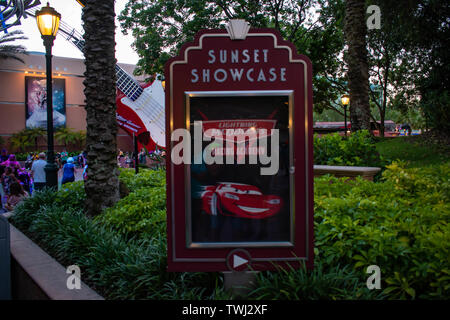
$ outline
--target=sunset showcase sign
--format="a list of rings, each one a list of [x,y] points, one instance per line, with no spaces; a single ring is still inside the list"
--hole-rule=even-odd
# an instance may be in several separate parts
[[[232,20],[225,30],[205,30],[196,35],[194,42],[183,45],[179,55],[166,63],[166,101],[167,155],[167,199],[168,263],[169,271],[227,271],[264,270],[290,266],[297,268],[304,262],[312,268],[313,258],[312,107],[311,63],[307,57],[297,54],[294,46],[284,40],[273,29],[250,29],[244,20]]]

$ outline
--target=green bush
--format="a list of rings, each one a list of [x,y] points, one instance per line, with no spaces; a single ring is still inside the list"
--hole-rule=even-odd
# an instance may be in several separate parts
[[[106,226],[127,237],[136,237],[140,238],[163,234],[165,233],[166,225],[166,211],[165,170],[143,170],[137,174],[131,169],[121,169],[119,178],[126,186],[131,191],[128,195],[117,202],[115,206],[107,209],[100,215],[94,219]]]
[[[333,266],[324,271],[323,263],[317,263],[312,271],[308,271],[305,267],[294,270],[281,269],[276,272],[271,272],[267,271],[258,274],[255,283],[255,289],[249,293],[249,298],[259,299],[282,300],[319,300],[328,299],[333,300],[352,299],[380,299],[385,296],[376,290],[368,290],[364,282],[362,282],[358,273],[351,269],[348,265],[341,268],[340,266]]]
[[[84,186],[84,181],[75,181],[77,182],[67,183],[63,185],[56,195],[55,204],[59,206],[73,209],[82,210],[84,206],[84,204],[86,197]]]
[[[386,161],[381,157],[376,148],[374,141],[367,130],[364,130],[353,133],[347,138],[339,135],[338,133],[323,135],[320,139],[318,135],[314,135],[314,163],[318,165],[332,165],[355,166],[366,166],[383,167],[386,165]]]
[[[119,179],[125,183],[131,192],[141,188],[148,187],[165,187],[166,182],[165,179],[166,174],[165,170],[160,169],[156,170],[145,170],[147,169],[142,170],[136,175],[134,169],[120,169],[120,174]]]
[[[401,163],[393,163],[384,171],[382,181],[375,183],[361,179],[349,180],[326,176],[316,178],[314,187],[315,269],[309,272],[304,269],[260,272],[256,280],[256,287],[248,297],[253,299],[449,299],[450,293],[450,163],[419,169],[405,169]],[[164,178],[161,171],[147,171],[135,176],[132,170],[122,170],[120,178],[130,186],[131,193],[117,204],[92,221],[81,213],[84,194],[81,183],[73,183],[56,193],[45,190],[22,202],[16,209],[13,223],[40,243],[52,255],[63,263],[80,265],[84,279],[108,299],[227,299],[232,297],[222,290],[222,279],[218,274],[190,273],[167,273]],[[378,265],[381,270],[382,290],[366,290],[365,285],[368,275],[366,271],[369,265]]]
[[[27,232],[37,242],[51,255],[63,264],[68,265],[76,264],[80,267],[83,280],[108,299],[213,299],[216,295],[227,296],[224,292],[216,287],[222,287],[222,280],[218,273],[168,273],[165,236],[161,235],[139,241],[129,241],[110,229],[88,218],[78,210],[69,209],[50,203],[52,196],[48,193],[41,193],[40,200],[44,200],[44,196],[48,196],[44,203],[37,211],[33,212],[31,221],[28,225]],[[23,217],[29,213],[25,210],[25,206],[20,206],[12,220],[17,226],[24,226]]]
[[[26,161],[27,159],[28,154],[26,153],[15,153],[16,160],[19,161]]]
[[[85,195],[82,181],[68,184],[56,193],[49,190],[39,192],[16,207],[15,214],[12,218],[12,223],[31,237],[51,255],[63,264],[68,265],[75,264],[80,266],[84,281],[108,299],[200,299],[227,298],[231,296],[222,290],[222,277],[217,273],[167,273],[167,251],[165,231],[165,192],[161,182],[161,171],[152,171],[144,172],[134,180],[134,172],[131,176],[125,169],[120,177],[130,184],[132,188],[137,188],[140,182],[141,188],[136,189],[115,206],[93,220],[85,216],[82,212]],[[139,234],[138,238],[124,237],[131,234]],[[150,177],[148,181],[144,181],[145,177]]]
[[[366,268],[371,265],[377,265],[381,268],[383,293],[390,298],[450,298],[450,205],[448,199],[449,195],[450,163],[425,169],[405,169],[394,162],[383,174],[383,182],[377,183],[362,180],[348,181],[327,176],[315,180],[315,247],[316,259],[330,266],[339,265],[351,265],[360,272],[361,280],[367,279]]]
[[[131,193],[126,197],[117,202],[114,207],[106,209],[101,215],[97,216],[96,220],[108,227],[110,227],[122,234],[127,234],[133,236],[150,235],[157,235],[165,233],[166,223],[166,211],[165,207],[166,195],[164,187],[143,187]]]
[[[27,232],[30,226],[34,220],[37,213],[41,207],[46,206],[50,206],[55,201],[56,197],[56,193],[51,190],[45,188],[41,191],[34,191],[33,196],[28,198],[24,201],[20,202],[15,208],[15,215],[12,220],[16,226],[22,231]]]

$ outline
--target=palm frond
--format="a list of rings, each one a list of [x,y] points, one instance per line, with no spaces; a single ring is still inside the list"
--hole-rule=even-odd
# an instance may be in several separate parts
[[[5,44],[11,42],[18,40],[22,40],[29,39],[25,36],[24,36],[22,31],[17,30],[0,36],[0,59],[15,59],[24,63],[23,59],[21,59],[17,54],[28,54],[25,47],[22,45],[17,45]]]
[[[14,31],[13,31],[0,36],[0,44],[17,40],[24,40],[28,39],[24,34],[22,31],[18,30]]]

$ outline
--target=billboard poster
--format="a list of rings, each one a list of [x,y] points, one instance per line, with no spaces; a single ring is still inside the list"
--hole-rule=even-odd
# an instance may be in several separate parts
[[[47,99],[46,78],[28,76],[25,77],[26,103],[26,128],[31,128],[38,127],[46,129],[47,127]],[[55,78],[57,79],[53,79],[53,121],[54,127],[66,126],[65,85],[65,79]]]
[[[239,96],[238,92],[233,95],[219,96],[216,92],[213,97],[202,92],[190,95],[188,104],[192,140],[191,145],[196,143],[194,130],[200,130],[203,135],[202,146],[192,153],[192,160],[189,168],[191,205],[188,220],[190,224],[190,246],[220,246],[232,244],[263,246],[270,242],[284,243],[288,245],[292,242],[290,204],[289,149],[289,96],[273,94],[264,96]],[[279,143],[275,150],[279,155],[276,175],[261,175],[261,167],[269,168],[270,164],[263,164],[257,159],[264,155],[271,156],[269,150],[273,150],[273,130],[278,130]],[[205,153],[211,153],[218,160],[211,164],[205,163]]]
[[[193,41],[182,46],[179,55],[169,60],[165,66],[166,86],[166,151],[168,271],[221,271],[272,270],[279,268],[313,267],[314,252],[313,227],[313,201],[312,66],[309,58],[298,53],[294,45],[286,41],[274,29],[252,29],[244,20],[231,20],[225,29],[201,30]]]

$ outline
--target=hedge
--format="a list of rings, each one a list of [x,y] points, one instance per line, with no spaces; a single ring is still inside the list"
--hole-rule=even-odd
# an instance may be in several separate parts
[[[387,166],[381,182],[376,183],[359,179],[349,180],[326,176],[315,179],[315,268],[312,272],[302,269],[259,273],[256,280],[256,289],[249,294],[248,299],[446,299],[450,296],[450,198],[450,163],[423,169],[404,169],[402,163],[395,163]],[[230,295],[223,290],[222,276],[217,273],[167,273],[164,203],[164,171],[145,170],[136,176],[129,170],[122,170],[120,179],[128,185],[131,192],[116,205],[91,221],[82,212],[84,195],[81,182],[72,183],[56,194],[48,191],[38,193],[18,206],[13,221],[16,226],[38,241],[52,256],[68,264],[77,264],[82,268],[82,278],[109,299],[230,299]],[[382,290],[368,290],[366,268],[371,265],[378,265],[381,270]]]

